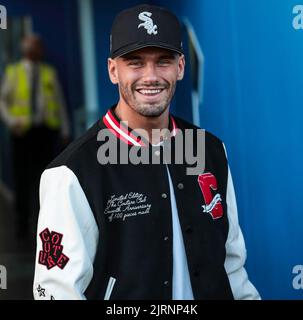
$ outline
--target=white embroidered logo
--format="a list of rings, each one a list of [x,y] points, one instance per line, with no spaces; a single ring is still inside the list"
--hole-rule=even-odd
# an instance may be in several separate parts
[[[147,196],[143,194],[135,192],[128,192],[130,193],[123,194],[118,196],[114,194],[107,202],[106,207],[104,213],[107,217],[110,223],[111,221],[116,220],[124,221],[128,218],[148,214],[150,215],[151,205],[148,201]]]
[[[152,16],[152,13],[145,11],[143,12],[141,12],[138,17],[141,21],[143,21],[145,22],[138,25],[138,30],[140,27],[144,27],[149,35],[154,34],[155,36],[158,32],[157,29],[157,25],[154,25],[153,21],[150,17]]]
[[[203,209],[204,209],[203,212],[208,213],[210,213],[214,208],[217,204],[217,203],[222,201],[221,195],[220,194],[216,194],[214,198],[212,200],[210,204],[206,205],[202,205]]]

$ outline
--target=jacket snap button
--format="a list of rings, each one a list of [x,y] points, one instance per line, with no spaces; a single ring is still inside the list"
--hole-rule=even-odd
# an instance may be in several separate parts
[[[166,236],[164,237],[164,241],[166,241],[170,238],[167,236]]]
[[[168,198],[167,197],[167,194],[166,193],[162,193],[161,197],[164,199]]]
[[[167,286],[169,285],[169,281],[164,281],[164,285]]]
[[[179,190],[183,190],[184,188],[184,187],[183,183],[179,183],[177,186],[177,187]]]

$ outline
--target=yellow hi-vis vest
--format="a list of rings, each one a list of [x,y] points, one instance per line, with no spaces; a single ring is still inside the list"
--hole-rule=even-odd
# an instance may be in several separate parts
[[[9,113],[13,118],[24,118],[27,128],[30,128],[32,124],[32,112],[30,104],[30,86],[24,65],[22,62],[13,64],[7,66],[6,73],[13,88],[12,93],[10,98]],[[55,89],[55,72],[53,68],[45,64],[41,64],[39,67],[40,73],[40,78],[39,87],[40,93],[45,104],[45,109],[44,111],[46,115],[44,120],[46,126],[52,129],[59,129],[61,123],[59,114],[60,106],[56,98]]]

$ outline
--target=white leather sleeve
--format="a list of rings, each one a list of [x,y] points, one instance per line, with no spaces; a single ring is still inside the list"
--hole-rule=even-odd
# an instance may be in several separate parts
[[[228,172],[227,193],[226,197],[229,226],[228,238],[226,244],[226,252],[225,269],[227,273],[233,294],[234,298],[237,300],[260,300],[261,298],[258,292],[251,282],[249,281],[247,273],[244,266],[246,261],[247,254],[244,239],[238,220],[238,215],[236,199],[230,168],[228,168]]]
[[[62,299],[66,300],[81,299],[85,299],[84,293],[92,278],[93,274],[93,264],[97,247],[98,236],[99,232],[90,206],[76,176],[70,169],[65,166],[58,167],[46,170],[42,175],[40,185],[40,209],[37,234],[37,248],[35,266],[35,271],[33,289],[35,299]],[[52,237],[45,235],[43,240],[49,240],[51,244],[44,247],[40,233],[48,228],[49,233],[55,232],[63,236],[60,244],[59,255],[61,251],[68,260],[65,265],[59,263],[49,269],[38,260],[41,253],[44,258],[47,258],[49,248],[53,248],[53,244],[57,241],[58,237],[55,237],[52,242]]]

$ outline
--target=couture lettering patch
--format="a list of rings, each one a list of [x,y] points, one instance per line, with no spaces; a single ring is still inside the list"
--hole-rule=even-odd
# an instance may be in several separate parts
[[[47,270],[57,266],[61,269],[65,269],[64,268],[70,259],[63,253],[63,248],[62,241],[64,235],[54,231],[50,232],[48,228],[45,228],[39,235],[42,241],[42,249],[39,253],[39,263],[47,267]]]
[[[104,214],[107,215],[109,222],[116,220],[124,221],[129,218],[149,214],[151,208],[151,204],[147,202],[147,196],[140,193],[130,192],[125,194],[117,196],[118,195],[112,195],[110,199],[107,202]]]

